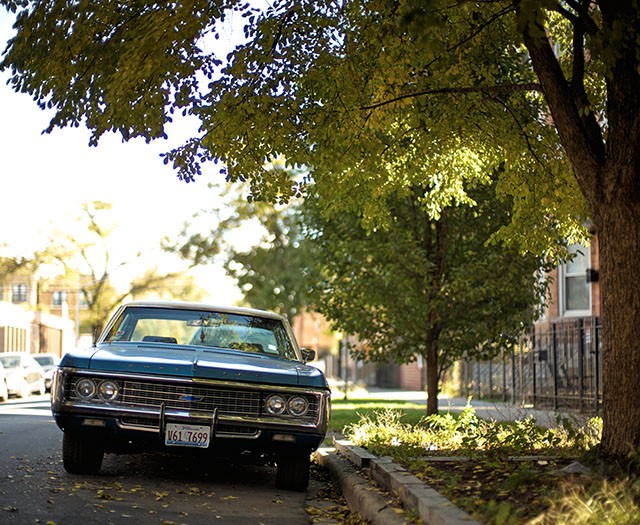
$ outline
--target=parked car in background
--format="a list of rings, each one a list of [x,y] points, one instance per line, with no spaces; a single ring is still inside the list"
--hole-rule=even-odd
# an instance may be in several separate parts
[[[105,454],[156,449],[181,453],[191,451],[245,461],[276,463],[276,486],[283,489],[303,491],[307,489],[311,453],[322,443],[327,429],[330,406],[330,391],[322,371],[305,363],[316,356],[313,350],[299,349],[287,320],[276,314],[264,311],[186,303],[136,302],[120,306],[91,350],[66,353],[54,373],[52,389],[52,411],[57,424],[63,431],[62,451],[64,467],[70,473],[82,474],[99,472]]]
[[[6,373],[6,381],[9,394],[21,397],[27,397],[32,393],[45,394],[45,387],[44,372],[42,368],[29,353],[11,352],[9,353],[0,353],[0,360]]]
[[[6,379],[6,373],[3,366],[0,361],[0,401],[6,401],[8,398],[8,389]]]
[[[44,369],[45,388],[47,392],[50,390],[52,380],[53,372],[59,363],[61,358],[58,355],[49,353],[43,353],[41,354],[34,354],[32,355],[36,362]]]

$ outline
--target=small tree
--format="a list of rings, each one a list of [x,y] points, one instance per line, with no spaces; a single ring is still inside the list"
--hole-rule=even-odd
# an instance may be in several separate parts
[[[437,414],[437,396],[443,372],[454,362],[466,354],[489,359],[507,345],[512,344],[534,318],[546,287],[534,277],[542,263],[537,257],[520,255],[515,249],[489,243],[492,235],[509,221],[508,206],[499,202],[492,194],[494,187],[480,187],[469,192],[478,202],[477,206],[460,205],[447,208],[436,218],[429,216],[420,202],[424,195],[418,187],[395,195],[389,201],[390,220],[388,228],[368,232],[356,214],[343,214],[327,220],[316,200],[307,199],[304,208],[304,221],[308,229],[313,267],[307,283],[314,288],[310,295],[315,307],[332,321],[334,328],[357,335],[364,344],[357,352],[359,358],[381,362],[392,360],[401,363],[411,362],[421,355],[425,363],[429,414]]]
[[[151,269],[133,280],[125,291],[117,291],[110,281],[112,273],[111,264],[111,251],[109,246],[108,237],[115,230],[115,225],[109,223],[108,213],[112,204],[99,201],[82,204],[82,212],[78,219],[86,228],[89,235],[89,239],[81,239],[68,233],[62,241],[54,241],[55,247],[53,251],[57,260],[63,264],[68,274],[81,276],[78,280],[80,292],[86,306],[81,319],[82,329],[90,332],[95,342],[113,310],[128,297],[140,297],[151,293],[166,294],[170,297],[193,298],[200,298],[203,294],[202,290],[195,289],[192,282],[183,279],[180,273],[159,274],[157,269]],[[123,267],[127,262],[120,262],[117,267]]]
[[[304,269],[306,265],[307,250],[305,241],[302,236],[295,205],[279,206],[264,202],[247,200],[238,186],[229,185],[224,192],[228,202],[224,210],[217,209],[205,211],[216,226],[206,232],[194,231],[194,226],[187,224],[177,242],[164,240],[164,250],[178,254],[195,265],[203,264],[220,259],[229,277],[233,278],[243,294],[244,300],[251,307],[274,311],[292,319],[306,305]],[[238,240],[249,227],[261,234],[252,247],[238,247]]]

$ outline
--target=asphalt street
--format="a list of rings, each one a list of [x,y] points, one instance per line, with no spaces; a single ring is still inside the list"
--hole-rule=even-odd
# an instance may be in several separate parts
[[[61,455],[61,433],[51,417],[48,396],[35,396],[27,399],[13,399],[0,404],[0,523],[14,524],[52,523],[56,525],[75,524],[198,524],[224,523],[235,524],[306,524],[311,522],[304,507],[311,504],[325,482],[313,478],[306,493],[281,491],[274,487],[275,471],[273,467],[244,466],[205,459],[201,456],[185,457],[171,454],[149,453],[134,455],[107,455],[98,476],[74,476],[63,471]]]

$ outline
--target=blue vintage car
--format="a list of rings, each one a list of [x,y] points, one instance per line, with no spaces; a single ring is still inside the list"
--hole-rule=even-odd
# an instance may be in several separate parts
[[[321,444],[326,432],[330,408],[330,391],[321,371],[304,363],[315,356],[314,350],[299,349],[286,318],[270,312],[187,303],[135,302],[120,306],[92,349],[65,354],[54,375],[51,393],[53,416],[63,432],[63,460],[66,471],[77,474],[95,473],[100,470],[105,453],[122,453],[155,449],[212,454],[271,462],[277,465],[276,486],[283,489],[304,491],[308,485],[310,454]]]

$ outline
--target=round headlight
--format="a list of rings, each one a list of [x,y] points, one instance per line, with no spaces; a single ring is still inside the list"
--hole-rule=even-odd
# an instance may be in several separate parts
[[[76,392],[78,396],[84,399],[90,399],[95,396],[96,390],[96,385],[91,379],[85,378],[78,381],[76,385]]]
[[[111,401],[115,399],[118,395],[119,391],[118,385],[112,381],[106,380],[101,382],[98,389],[99,391],[100,397],[106,401]]]
[[[266,400],[265,404],[267,412],[273,415],[279,415],[283,413],[286,406],[286,402],[283,396],[279,395],[270,395]]]
[[[291,398],[290,398],[287,404],[288,412],[293,416],[299,417],[303,416],[307,413],[309,406],[308,401],[304,397],[296,396]]]

